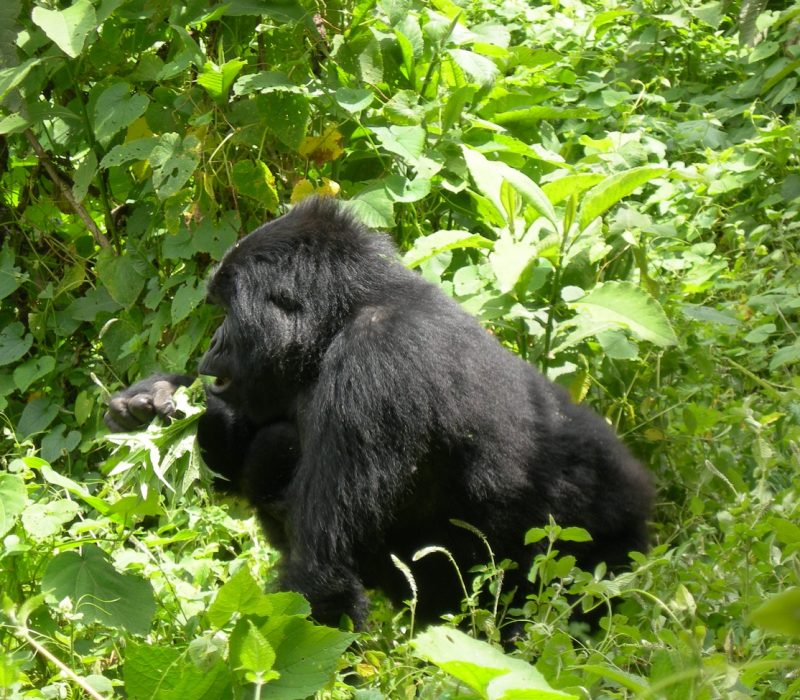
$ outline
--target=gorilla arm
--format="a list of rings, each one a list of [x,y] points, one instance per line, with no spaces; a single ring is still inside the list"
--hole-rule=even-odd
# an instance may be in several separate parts
[[[328,347],[315,388],[311,391],[300,418],[300,459],[286,495],[288,550],[280,587],[300,591],[310,600],[314,617],[320,622],[336,625],[342,612],[349,614],[357,627],[363,626],[368,608],[359,563],[370,557],[388,556],[384,544],[385,527],[392,522],[402,499],[412,491],[416,466],[428,447],[431,418],[431,382],[406,358],[418,352],[412,332],[394,334],[381,327],[384,317],[369,307]],[[381,320],[372,324],[364,318]]]

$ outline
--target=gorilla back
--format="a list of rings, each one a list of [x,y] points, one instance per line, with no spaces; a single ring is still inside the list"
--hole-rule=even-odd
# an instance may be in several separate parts
[[[409,564],[414,553],[427,545],[442,545],[453,554],[463,571],[487,558],[484,546],[474,535],[450,524],[451,518],[466,521],[486,534],[496,556],[520,562],[520,570],[505,580],[524,596],[532,550],[522,544],[527,529],[547,523],[551,515],[559,524],[586,527],[594,541],[570,546],[582,566],[626,564],[629,550],[645,550],[652,489],[650,478],[601,417],[569,400],[567,394],[505,348],[438,288],[402,266],[389,239],[362,226],[331,199],[312,199],[243,238],[224,258],[209,281],[209,299],[225,308],[226,315],[201,363],[200,372],[216,378],[208,387],[208,409],[198,429],[207,464],[254,504],[270,538],[283,551],[281,585],[306,594],[319,621],[335,623],[344,612],[361,626],[367,613],[366,587],[379,587],[397,602],[409,597],[408,586],[389,558],[392,553]],[[419,614],[430,616],[459,609],[461,593],[455,574],[443,557],[426,557],[412,566],[420,594]]]

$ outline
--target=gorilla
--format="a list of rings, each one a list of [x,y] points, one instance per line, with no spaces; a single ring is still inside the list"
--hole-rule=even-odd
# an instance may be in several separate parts
[[[497,559],[509,559],[522,565],[504,579],[524,601],[533,548],[523,544],[526,530],[550,522],[588,529],[591,543],[559,543],[560,551],[572,553],[584,569],[603,561],[613,568],[626,564],[628,551],[647,549],[647,524],[653,493],[650,477],[599,415],[570,401],[568,394],[509,351],[437,287],[403,266],[390,239],[363,226],[333,199],[315,197],[250,233],[227,252],[207,283],[208,301],[226,312],[200,364],[199,373],[214,378],[206,386],[207,408],[198,425],[198,442],[205,461],[226,488],[243,496],[254,506],[269,540],[282,554],[279,587],[304,593],[318,622],[337,624],[343,612],[362,628],[369,607],[365,589],[378,587],[396,604],[409,597],[409,586],[389,555],[410,563],[415,552],[431,544],[447,548],[463,571],[488,559],[485,545],[474,534],[452,524],[454,518],[470,524],[485,534]],[[157,374],[112,396],[105,419],[111,430],[130,430],[157,415],[170,416],[174,388],[192,382],[186,375]],[[455,571],[445,557],[427,556],[411,565],[419,592],[417,616],[428,620],[447,611],[457,612],[463,595]]]

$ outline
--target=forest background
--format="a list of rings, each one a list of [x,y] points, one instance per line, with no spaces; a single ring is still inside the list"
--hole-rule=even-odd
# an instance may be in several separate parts
[[[6,0],[0,6],[0,409],[2,416],[0,491],[0,698],[302,698],[316,692],[326,698],[795,698],[800,696],[800,402],[798,314],[800,4],[784,2],[573,0],[334,0],[330,1]],[[582,536],[565,522],[531,531],[527,538],[550,543],[528,574],[538,589],[523,609],[507,610],[501,584],[504,561],[465,573],[465,608],[450,623],[421,632],[410,614],[377,602],[367,633],[316,627],[299,596],[262,593],[277,559],[245,508],[212,497],[192,439],[202,393],[197,387],[180,398],[183,419],[133,435],[107,436],[101,420],[108,393],[153,371],[192,368],[219,318],[204,302],[204,277],[238,236],[313,192],[339,196],[365,221],[394,235],[407,264],[454,296],[506,345],[605,415],[655,475],[658,491],[651,552],[636,556],[629,573],[582,572],[558,552],[559,540]],[[610,610],[593,633],[568,621],[572,606]],[[500,628],[523,619],[514,649],[499,649]],[[480,586],[495,593],[495,606],[481,610],[474,593]]]

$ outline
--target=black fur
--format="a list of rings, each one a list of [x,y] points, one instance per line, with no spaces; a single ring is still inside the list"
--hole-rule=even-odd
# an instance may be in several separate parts
[[[649,476],[597,414],[570,401],[564,392],[502,346],[455,302],[401,264],[389,239],[360,225],[331,199],[313,199],[251,233],[228,252],[209,281],[209,299],[227,311],[199,371],[218,378],[208,389],[208,406],[197,433],[208,464],[254,504],[272,542],[283,552],[282,586],[306,594],[319,621],[334,622],[345,612],[360,626],[367,612],[365,588],[380,587],[396,602],[410,597],[408,586],[389,558],[392,552],[409,564],[417,549],[440,544],[452,552],[464,571],[487,558],[484,546],[474,535],[449,523],[454,517],[474,525],[487,536],[497,557],[521,562],[521,570],[508,581],[524,590],[532,549],[522,544],[526,530],[554,518],[559,524],[581,526],[593,533],[593,542],[570,548],[585,568],[605,560],[611,567],[626,564],[628,550],[645,550],[652,489]],[[420,591],[420,612],[424,617],[458,609],[461,593],[454,573],[444,558],[433,556],[411,565]]]

